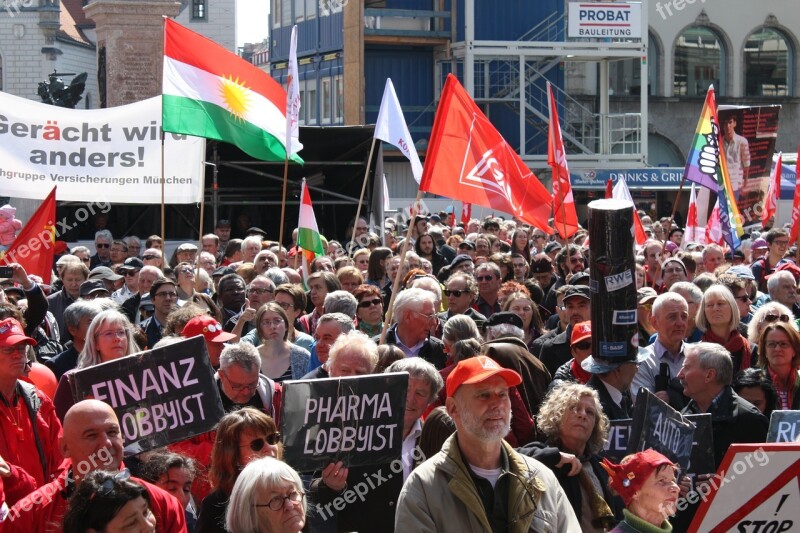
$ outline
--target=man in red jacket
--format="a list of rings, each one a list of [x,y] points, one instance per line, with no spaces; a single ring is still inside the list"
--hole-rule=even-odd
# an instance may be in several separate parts
[[[117,417],[111,407],[99,400],[85,400],[75,404],[66,414],[63,427],[63,435],[59,442],[59,447],[65,459],[63,473],[54,480],[41,487],[16,503],[11,509],[3,524],[3,533],[16,532],[29,533],[33,532],[54,533],[61,531],[61,521],[76,484],[87,474],[96,470],[115,471],[121,469],[123,454],[123,438]],[[187,531],[184,511],[176,498],[165,491],[140,479],[131,477],[130,480],[144,486],[149,493],[150,507],[157,520],[157,532],[162,533],[181,533]]]

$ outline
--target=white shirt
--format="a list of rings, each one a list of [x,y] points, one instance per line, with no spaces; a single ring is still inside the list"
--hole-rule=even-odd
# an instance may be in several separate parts
[[[406,480],[410,474],[414,467],[416,442],[418,437],[421,433],[422,429],[422,422],[419,417],[415,422],[411,430],[402,443],[402,450],[401,457],[403,468],[403,479]]]

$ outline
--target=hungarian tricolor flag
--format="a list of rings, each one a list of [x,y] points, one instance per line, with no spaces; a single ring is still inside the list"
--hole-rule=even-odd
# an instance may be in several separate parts
[[[552,210],[552,199],[548,192],[514,150],[510,147],[454,76],[449,74],[445,83],[435,118],[419,190],[508,213],[549,233],[548,219]]]
[[[780,192],[780,185],[782,170],[782,153],[779,153],[772,178],[770,182],[767,194],[764,203],[764,208],[762,212],[762,227],[765,228],[770,220],[775,214],[777,210],[777,203]]]
[[[45,285],[50,283],[53,264],[55,239],[56,202],[55,198],[56,189],[55,186],[19,233],[14,241],[5,252],[0,252],[0,264],[7,265],[13,263],[19,263],[29,275],[35,275],[41,277]]]
[[[323,255],[325,252],[319,232],[318,227],[306,181],[302,180],[301,200],[298,225],[298,231],[297,246],[316,255]]]
[[[286,156],[286,140],[287,122],[285,110],[287,96],[282,87],[265,72],[210,40],[182,26],[170,19],[165,19],[162,101],[162,131],[190,135],[232,143],[254,158],[269,161],[283,161]],[[289,157],[297,162],[303,162],[296,154],[303,146],[293,137]]]
[[[568,238],[575,234],[579,228],[571,186],[564,145],[554,95],[549,81],[547,85],[549,96],[549,120],[548,143],[548,163],[552,169],[553,209],[554,225],[560,236]]]

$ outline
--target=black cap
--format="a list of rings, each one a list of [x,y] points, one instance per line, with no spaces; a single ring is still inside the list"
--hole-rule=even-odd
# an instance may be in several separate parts
[[[128,257],[119,268],[125,270],[133,270],[140,269],[144,267],[142,260],[137,257]]]
[[[226,219],[219,219],[217,222],[215,227],[219,228],[220,227],[231,227],[231,223],[230,220]]]
[[[559,243],[555,241],[551,241],[545,246],[544,251],[544,252],[549,254],[550,253],[563,248],[563,246]]]
[[[485,326],[496,326],[502,324],[509,324],[523,329],[523,321],[519,316],[511,312],[504,311],[495,313],[489,317],[485,323]]]
[[[84,297],[98,291],[108,292],[108,291],[103,281],[99,279],[90,279],[83,282],[80,286],[79,293],[80,297]]]
[[[569,285],[588,285],[590,281],[590,277],[589,273],[585,271],[581,271],[574,274],[569,279]]]
[[[578,297],[586,299],[591,301],[591,293],[589,287],[585,285],[569,285],[564,294],[563,302],[572,297]]]
[[[260,228],[256,227],[251,227],[247,229],[246,234],[247,236],[258,235],[265,238],[267,237],[267,232],[264,230]]]
[[[472,262],[472,258],[468,255],[464,254],[458,254],[451,262],[449,266],[453,268],[460,264],[467,262]]]
[[[459,248],[468,248],[471,250],[475,250],[476,248],[474,242],[467,240],[461,241],[458,245]]]
[[[553,272],[552,261],[549,256],[543,255],[538,257],[531,260],[530,265],[530,270],[532,274],[545,273],[549,273]]]
[[[235,273],[236,271],[232,267],[228,266],[221,266],[223,267],[219,267],[212,273],[212,277],[223,276],[229,274]]]

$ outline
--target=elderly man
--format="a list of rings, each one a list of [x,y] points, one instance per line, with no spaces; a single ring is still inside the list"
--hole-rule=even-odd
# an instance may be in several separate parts
[[[250,235],[243,240],[241,245],[242,257],[242,263],[253,263],[257,254],[262,250],[262,237],[259,235]]]
[[[661,287],[661,292],[668,291],[675,283],[688,281],[688,275],[686,267],[680,259],[676,258],[668,258],[662,263],[661,270],[662,279],[663,283]]]
[[[225,343],[230,341],[236,339],[237,335],[224,331],[222,327],[215,318],[204,314],[196,316],[188,321],[181,332],[181,336],[185,338],[191,338],[198,335],[203,335],[209,359],[212,367],[216,369],[220,367],[220,357]]]
[[[217,267],[217,262],[216,257],[214,254],[201,250],[198,263],[201,269],[205,270],[208,275],[212,276]]]
[[[91,257],[89,268],[92,269],[98,266],[110,266],[112,263],[110,253],[111,244],[113,240],[113,236],[109,230],[101,230],[96,232],[94,242],[96,254]]]
[[[314,334],[314,343],[311,348],[313,357],[309,364],[309,371],[302,379],[316,379],[329,377],[329,358],[331,347],[342,334],[348,333],[354,329],[353,319],[347,315],[340,313],[328,313],[321,316]]]
[[[447,394],[446,407],[458,430],[444,444],[441,451],[412,472],[402,489],[398,503],[395,524],[396,531],[491,531],[510,530],[509,524],[514,524],[513,531],[580,531],[580,526],[562,489],[552,472],[536,460],[517,454],[502,438],[509,432],[511,415],[509,388],[518,385],[522,378],[515,372],[501,367],[489,357],[477,356],[460,362],[447,378]]]
[[[487,318],[471,307],[478,295],[478,286],[473,276],[462,272],[458,272],[450,276],[445,283],[444,295],[447,300],[448,310],[438,314],[442,327],[452,316],[460,314],[466,315],[473,319],[480,329],[485,322]]]
[[[122,305],[125,301],[138,293],[139,275],[141,270],[144,266],[143,262],[137,257],[130,257],[125,259],[122,265],[118,268],[118,272],[122,273],[125,279],[122,287],[111,294],[112,300],[119,305]]]
[[[111,265],[108,266],[121,264],[128,256],[128,249],[127,244],[122,240],[113,240],[110,249],[110,255]]]
[[[121,311],[128,317],[132,324],[139,325],[140,321],[139,312],[139,308],[145,295],[149,295],[150,289],[155,281],[160,278],[164,277],[162,272],[158,267],[147,265],[141,268],[138,274],[138,289],[136,293],[122,303],[121,307]]]
[[[702,253],[704,267],[706,272],[713,274],[718,266],[724,263],[724,252],[721,246],[712,243],[706,246]]]
[[[89,278],[89,270],[83,263],[69,263],[64,268],[61,278],[64,287],[61,290],[49,295],[47,299],[49,310],[53,315],[59,328],[60,340],[62,344],[69,340],[69,334],[65,326],[63,318],[64,311],[68,306],[76,301],[80,296],[80,285]]]
[[[254,267],[257,274],[263,274],[270,268],[278,266],[279,262],[278,258],[275,253],[269,250],[262,250],[255,255],[254,262]]]
[[[124,238],[122,240],[127,246],[127,257],[139,257],[141,249],[141,240],[136,236],[132,235]]]
[[[633,412],[633,403],[630,389],[638,367],[645,358],[645,354],[637,354],[636,358],[631,359],[627,356],[610,358],[606,357],[589,356],[581,363],[582,369],[593,375],[586,384],[597,391],[603,411],[608,416],[609,420],[615,420],[632,418]]]
[[[0,441],[0,477],[5,487],[7,501],[12,504],[29,492],[45,484],[57,473],[62,457],[57,445],[62,429],[51,400],[36,387],[20,379],[25,377],[28,369],[27,346],[36,344],[35,340],[26,335],[20,323],[11,317],[0,321],[0,394],[2,398],[0,405],[0,428],[3,436]]]
[[[440,339],[430,336],[430,330],[438,320],[436,312],[433,294],[423,289],[411,288],[400,292],[395,299],[393,316],[397,322],[387,332],[385,344],[394,344],[408,356],[418,356],[433,364],[439,369],[445,368],[446,360],[443,344]]]
[[[140,323],[140,327],[144,332],[147,338],[147,346],[151,348],[162,338],[163,329],[166,323],[167,317],[173,310],[177,309],[177,304],[178,296],[175,282],[168,278],[162,277],[152,283],[149,293],[151,301],[154,306],[154,314],[147,319]]]
[[[144,251],[142,257],[142,261],[145,266],[153,266],[160,269],[163,265],[163,254],[161,249],[155,248],[149,248]]]
[[[684,348],[685,357],[678,376],[683,386],[683,393],[692,400],[683,410],[683,414],[694,414],[711,413],[712,423],[715,469],[718,469],[730,444],[737,443],[758,443],[766,441],[768,421],[758,409],[735,393],[731,386],[733,375],[733,365],[730,354],[724,347],[715,343],[702,342],[688,345]]]
[[[216,258],[217,258],[220,252],[220,240],[219,236],[213,233],[203,235],[202,240],[202,251],[210,253]]]
[[[226,413],[248,406],[258,409],[278,420],[276,408],[276,400],[278,396],[275,383],[269,378],[260,373],[261,359],[257,348],[247,343],[225,345],[219,358],[219,369],[215,376],[219,389],[223,407]]]
[[[688,308],[688,320],[685,337],[686,342],[698,342],[702,337],[703,332],[696,326],[696,318],[702,298],[702,291],[696,284],[689,282],[678,282],[673,284],[669,292],[675,293],[683,297],[687,304]]]
[[[196,244],[191,243],[183,243],[178,246],[175,255],[176,263],[188,262],[189,263],[194,264],[196,259],[198,249]]]
[[[487,262],[477,266],[474,270],[474,275],[478,285],[478,297],[476,301],[471,307],[487,318],[493,314],[500,311],[500,305],[498,299],[498,294],[502,281],[500,268],[496,264],[491,262]]]
[[[257,330],[255,322],[255,317],[258,310],[263,305],[274,300],[275,283],[270,279],[263,275],[257,275],[250,283],[247,287],[246,293],[245,306],[235,325],[231,331],[236,336],[241,337],[248,335]]]
[[[551,375],[555,374],[559,367],[571,359],[570,341],[572,328],[577,324],[591,319],[591,293],[589,287],[574,285],[565,290],[560,311],[565,313],[567,325],[564,331],[547,340],[542,343],[539,357],[547,368]]]
[[[79,354],[84,348],[88,328],[95,316],[101,312],[102,308],[97,302],[80,300],[69,306],[64,313],[64,321],[72,340],[67,349],[43,363],[52,370],[58,381],[65,372],[75,368]]]
[[[63,472],[55,479],[16,503],[3,523],[5,533],[13,532],[28,533],[54,533],[62,531],[61,520],[66,510],[70,496],[74,493],[76,486],[84,476],[97,470],[118,471],[122,465],[123,451],[122,431],[116,415],[110,406],[98,400],[84,400],[71,407],[64,419],[63,436],[58,440],[59,454],[66,458]],[[154,485],[131,476],[130,481],[143,485],[149,496],[149,507],[157,521],[157,531],[165,533],[181,533],[186,531],[185,514],[180,502],[172,495]]]
[[[770,301],[774,301],[782,304],[789,308],[795,316],[800,316],[800,304],[797,303],[797,281],[792,273],[786,270],[779,270],[771,275],[767,281],[767,286],[770,298]]]
[[[682,409],[689,401],[683,394],[683,388],[677,377],[683,364],[686,332],[688,327],[689,317],[688,305],[682,296],[673,292],[667,292],[657,297],[653,303],[651,321],[656,331],[656,340],[640,351],[647,356],[639,367],[633,381],[633,398],[637,395],[641,386],[650,391],[677,410]]]

